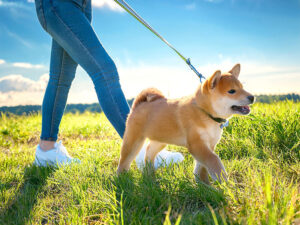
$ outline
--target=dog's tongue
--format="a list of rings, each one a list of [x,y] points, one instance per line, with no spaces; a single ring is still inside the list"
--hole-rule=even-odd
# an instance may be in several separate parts
[[[250,112],[250,107],[248,106],[241,106],[242,111],[241,109],[242,113],[244,113],[246,114]]]
[[[236,111],[241,112],[241,113],[246,115],[246,114],[250,113],[250,107],[246,105],[247,106],[232,106],[232,109]]]

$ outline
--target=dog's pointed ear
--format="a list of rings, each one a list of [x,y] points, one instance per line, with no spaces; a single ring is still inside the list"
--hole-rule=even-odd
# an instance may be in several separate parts
[[[211,89],[215,88],[221,77],[221,72],[222,71],[218,70],[209,78],[208,83],[209,88]]]
[[[238,78],[239,76],[241,67],[240,64],[236,64],[229,72],[230,73],[235,77]]]

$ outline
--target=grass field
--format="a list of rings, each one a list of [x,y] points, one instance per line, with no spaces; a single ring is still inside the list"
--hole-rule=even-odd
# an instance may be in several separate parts
[[[222,139],[217,147],[217,152],[222,159],[229,175],[229,182],[225,184],[214,184],[210,186],[195,183],[193,177],[193,160],[185,148],[168,145],[168,149],[180,151],[185,155],[185,159],[181,164],[159,169],[155,175],[139,171],[134,162],[129,173],[119,176],[115,176],[120,150],[121,140],[103,114],[66,114],[63,118],[59,137],[72,155],[81,159],[81,164],[58,168],[39,168],[32,166],[35,148],[38,142],[41,123],[41,115],[19,116],[1,116],[0,121],[0,224],[155,224],[300,224],[299,180],[300,174],[300,103],[286,102],[269,104],[255,104],[252,108],[252,114],[246,117],[236,116],[230,122],[230,126],[225,129]]]

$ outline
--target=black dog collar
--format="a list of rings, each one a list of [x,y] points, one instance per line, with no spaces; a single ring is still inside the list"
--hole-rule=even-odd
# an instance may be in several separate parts
[[[221,129],[228,126],[228,122],[229,124],[228,120],[222,118],[216,117],[214,117],[203,109],[198,106],[195,104],[197,108],[198,108],[202,111],[213,120],[216,122],[221,124],[220,127]]]

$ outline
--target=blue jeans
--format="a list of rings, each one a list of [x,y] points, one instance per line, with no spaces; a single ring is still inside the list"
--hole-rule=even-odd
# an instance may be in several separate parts
[[[42,127],[41,140],[56,141],[62,116],[65,108],[70,87],[75,75],[76,70],[78,63],[88,73],[92,80],[94,85],[101,108],[120,136],[123,137],[125,127],[126,119],[130,109],[120,85],[118,73],[115,64],[103,47],[97,37],[91,25],[92,10],[91,7],[91,0],[35,0],[38,18],[42,26],[52,37],[52,46],[50,68],[50,78],[46,90],[42,106]]]

